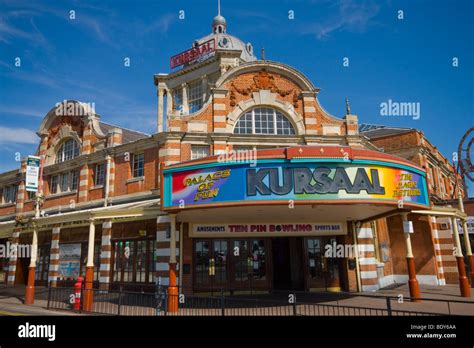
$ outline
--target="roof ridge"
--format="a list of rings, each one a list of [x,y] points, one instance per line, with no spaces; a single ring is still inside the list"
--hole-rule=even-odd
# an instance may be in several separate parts
[[[121,126],[102,121],[99,121],[99,123],[105,124],[111,126],[126,130],[131,132],[138,133],[145,135],[150,136],[150,134],[146,133],[136,130],[134,130]]]

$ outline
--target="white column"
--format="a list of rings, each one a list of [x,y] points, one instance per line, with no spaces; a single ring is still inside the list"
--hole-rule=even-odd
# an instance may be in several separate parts
[[[163,88],[159,87],[158,90],[158,113],[157,128],[157,132],[159,133],[163,131],[163,96],[164,92]]]
[[[171,114],[173,110],[173,104],[172,91],[168,89],[166,92],[167,100],[167,110],[166,115],[168,120]]]
[[[94,220],[92,219],[90,220],[89,229],[88,249],[86,268],[87,267],[93,267],[94,265],[94,249],[95,231],[95,227]]]
[[[170,263],[176,263],[176,214],[169,214],[170,220]]]
[[[472,255],[472,251],[470,242],[468,229],[467,224],[467,219],[462,219],[461,222],[462,222],[464,242],[467,256],[471,256]],[[459,204],[459,208],[464,214],[464,207],[462,197],[459,193],[458,200]]]
[[[182,85],[182,94],[183,114],[189,114],[188,98],[187,91],[187,85],[188,84],[184,83]]]
[[[37,256],[38,246],[38,235],[36,223],[35,223],[33,227],[32,241],[31,248],[31,254],[29,267],[36,267]]]
[[[455,256],[458,257],[463,257],[463,253],[462,252],[460,239],[458,229],[457,221],[455,217],[451,217],[451,222],[453,229],[453,235],[455,243]]]
[[[202,85],[203,103],[207,102],[206,101],[207,95],[208,83],[208,79],[207,75],[204,75],[202,78]]]
[[[409,233],[406,231],[404,231],[405,242],[406,246],[406,257],[409,258],[414,258],[412,250],[411,238],[410,233]],[[407,214],[405,212],[402,216],[403,223],[408,222]]]

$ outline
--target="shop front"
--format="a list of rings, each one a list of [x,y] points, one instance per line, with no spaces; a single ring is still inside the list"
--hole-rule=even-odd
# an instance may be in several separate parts
[[[215,289],[230,289],[234,291],[265,291],[270,289],[283,290],[340,289],[340,267],[343,267],[343,258],[337,259],[328,254],[328,250],[337,242],[338,236],[346,234],[345,224],[335,223],[316,223],[309,224],[191,224],[191,234],[193,249],[193,269],[194,273],[193,288],[197,291],[207,291]],[[333,227],[332,231],[323,236],[318,231],[325,227]],[[223,231],[221,232],[206,232],[204,231]],[[281,232],[284,230],[292,232]]]
[[[283,149],[259,150],[256,163],[240,163],[220,162],[218,156],[174,165],[164,168],[162,175],[162,210],[175,215],[177,222],[183,225],[183,255],[193,255],[183,260],[182,287],[190,286],[196,293],[223,289],[232,291],[317,290],[348,290],[349,271],[355,271],[354,260],[358,257],[348,249],[341,253],[334,252],[338,247],[353,244],[352,227],[354,223],[415,208],[424,210],[429,206],[426,189],[425,173],[407,161],[373,151],[343,147],[299,147]]]

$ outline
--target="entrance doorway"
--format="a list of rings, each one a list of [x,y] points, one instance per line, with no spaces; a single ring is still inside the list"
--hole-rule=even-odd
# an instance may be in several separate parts
[[[273,278],[273,288],[277,290],[304,290],[303,255],[303,251],[302,238],[277,237],[272,239]]]

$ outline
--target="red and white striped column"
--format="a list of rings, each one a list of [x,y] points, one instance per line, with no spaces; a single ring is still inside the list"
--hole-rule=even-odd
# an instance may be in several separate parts
[[[366,223],[356,229],[357,234],[358,256],[359,267],[360,271],[361,291],[366,292],[375,291],[379,289],[377,270],[377,262],[375,258],[373,231],[370,223]]]
[[[444,266],[444,262],[456,262],[454,257],[449,249],[442,249],[442,245],[444,244],[447,239],[451,241],[451,246],[452,244],[450,234],[445,231],[439,231],[437,222],[436,217],[430,215],[429,219],[431,230],[433,243],[436,262],[437,277],[438,281],[438,285],[446,285],[445,273]],[[445,251],[443,254],[443,250],[447,251],[447,254]]]
[[[59,250],[60,230],[60,226],[56,227],[53,227],[52,232],[51,246],[50,253],[49,269],[48,276],[48,284],[53,287],[57,287],[57,281],[59,274]]]
[[[8,267],[7,284],[10,285],[14,285],[15,283],[16,272],[17,262],[17,254],[19,253],[15,253],[9,257]],[[19,240],[20,234],[20,229],[14,229],[11,242],[12,248],[16,248],[17,251],[18,249]]]
[[[164,285],[169,285],[169,269],[171,232],[170,233],[171,225],[170,227],[171,219],[169,215],[161,215],[157,217],[156,248],[155,252],[156,260],[155,266],[156,274],[156,278],[161,277],[162,283]],[[179,256],[179,232],[176,235],[176,256]],[[176,264],[176,269],[179,270],[179,263]],[[177,277],[177,283],[179,280]]]
[[[109,289],[111,272],[111,259],[112,245],[111,241],[112,237],[112,221],[105,221],[102,225],[102,236],[101,245],[100,264],[100,268],[99,287],[104,290]]]

